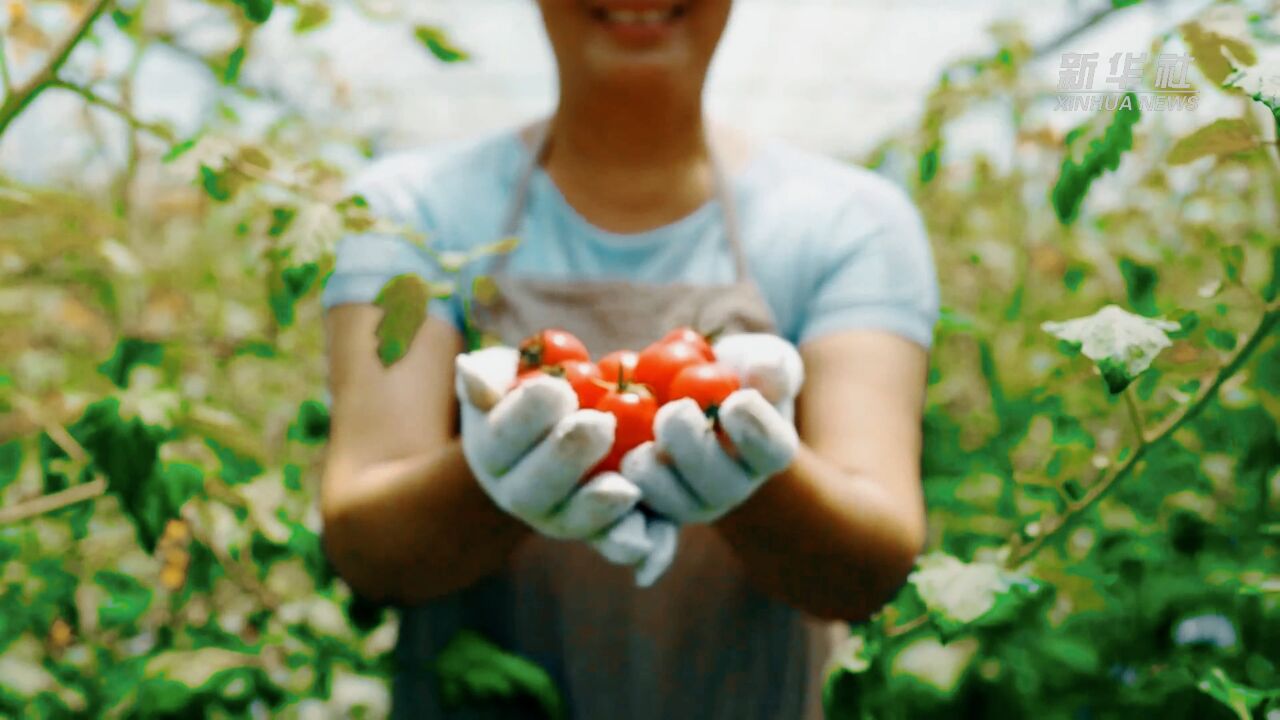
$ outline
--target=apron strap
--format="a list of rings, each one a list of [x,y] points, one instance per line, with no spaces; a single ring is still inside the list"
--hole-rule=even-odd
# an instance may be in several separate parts
[[[737,211],[732,189],[716,151],[708,140],[707,144],[709,152],[716,198],[721,207],[723,227],[727,246],[734,263],[735,282],[745,282],[750,274],[741,241]],[[549,147],[550,121],[544,121],[537,126],[529,159],[522,168],[516,182],[502,225],[502,237],[509,237],[517,234],[527,200],[533,174],[545,158]],[[490,271],[496,273],[505,270],[511,253],[501,253],[495,258]]]

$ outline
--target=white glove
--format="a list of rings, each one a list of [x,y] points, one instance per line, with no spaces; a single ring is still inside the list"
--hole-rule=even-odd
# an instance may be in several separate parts
[[[800,443],[792,420],[794,400],[803,381],[802,363],[795,348],[785,340],[765,333],[728,336],[715,344],[716,360],[734,368],[745,387],[729,395],[718,409],[717,421],[732,446],[727,448],[695,400],[686,398],[663,405],[655,417],[655,440],[639,446],[623,457],[622,474],[641,488],[646,506],[677,523],[711,522],[743,502],[767,480],[790,465]]]
[[[743,333],[720,338],[714,345],[713,350],[719,363],[726,365],[738,374],[743,387],[756,389],[790,421],[794,422],[794,401],[804,382],[804,370],[801,358],[796,348],[789,342],[779,336],[763,333]]]
[[[507,347],[494,347],[456,356],[456,390],[460,405],[463,452],[475,478],[496,505],[541,533],[554,538],[591,540],[604,557],[616,563],[643,566],[654,551],[644,517],[634,509],[642,494],[634,484],[616,472],[602,473],[580,486],[581,478],[607,453],[612,444],[616,422],[612,415],[594,410],[579,410],[575,393],[565,380],[551,377],[534,378],[507,392],[517,373],[518,351]]]

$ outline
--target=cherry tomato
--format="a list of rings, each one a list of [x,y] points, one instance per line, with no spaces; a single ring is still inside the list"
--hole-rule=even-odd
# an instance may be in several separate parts
[[[711,363],[686,367],[673,377],[669,390],[669,401],[687,397],[694,399],[704,411],[718,407],[728,395],[740,388],[740,382],[735,372],[726,366],[716,363]]]
[[[696,347],[708,362],[714,362],[716,358],[712,348],[704,335],[687,326],[683,326],[672,330],[661,338],[660,343],[668,343],[678,341],[686,342]]]
[[[632,381],[639,354],[630,350],[619,350],[610,353],[603,357],[598,363],[601,377],[608,383],[626,383]]]
[[[534,368],[535,369],[520,370],[515,378],[511,383],[509,389],[513,389],[518,386],[523,384],[533,378],[548,375],[540,369]]]
[[[617,471],[624,455],[633,448],[647,441],[654,439],[653,424],[658,405],[654,397],[642,388],[634,387],[609,390],[596,406],[597,410],[613,414],[617,420],[614,442],[608,454],[587,474],[588,478],[607,470]]]
[[[646,384],[660,404],[664,403],[668,400],[670,383],[676,374],[687,367],[707,363],[706,359],[697,347],[689,343],[678,340],[664,343],[655,343],[644,349],[639,355],[633,376],[634,382]]]
[[[519,345],[520,359],[519,370],[525,370],[560,364],[572,360],[590,361],[590,355],[584,344],[569,332],[558,329],[546,329],[523,340]]]
[[[595,408],[600,400],[607,394],[608,388],[602,377],[600,369],[594,364],[588,361],[572,360],[563,363],[550,369],[550,374],[562,377],[570,383],[578,397],[579,407],[584,409]]]

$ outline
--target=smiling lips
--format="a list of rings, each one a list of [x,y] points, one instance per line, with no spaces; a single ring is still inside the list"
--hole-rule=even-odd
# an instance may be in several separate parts
[[[644,28],[655,27],[674,21],[684,16],[687,7],[687,3],[667,4],[660,5],[649,3],[617,3],[605,5],[594,5],[591,10],[594,19],[616,27]]]

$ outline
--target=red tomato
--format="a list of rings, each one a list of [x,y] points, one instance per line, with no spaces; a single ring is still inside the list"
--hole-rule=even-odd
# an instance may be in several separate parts
[[[707,362],[704,356],[696,346],[686,342],[678,341],[653,343],[639,354],[633,378],[634,382],[646,384],[660,404],[665,403],[669,395],[669,387],[674,376],[686,367],[703,364]]]
[[[597,410],[613,414],[617,420],[614,442],[608,454],[587,474],[588,478],[607,470],[617,471],[624,455],[633,448],[647,441],[654,439],[653,424],[658,405],[654,397],[641,388],[630,388],[609,390],[596,406]]]
[[[590,361],[572,360],[564,362],[550,370],[550,374],[557,375],[567,380],[571,385],[577,395],[580,408],[595,408],[598,402],[604,397],[608,390],[602,378],[599,368]]]
[[[519,371],[516,377],[511,383],[509,389],[513,389],[533,378],[548,375],[540,369],[535,368]]]
[[[604,356],[598,363],[601,377],[607,382],[616,384],[620,382],[625,383],[632,381],[638,357],[636,351],[626,350],[618,350]]]
[[[573,360],[590,361],[589,352],[583,343],[569,332],[558,329],[546,329],[523,340],[519,345],[520,359],[520,371],[559,364]]]
[[[708,362],[714,362],[716,358],[711,346],[704,335],[687,326],[683,326],[672,330],[662,337],[659,343],[667,343],[679,341],[688,343],[696,347]]]
[[[739,379],[734,371],[726,366],[714,363],[686,367],[673,377],[669,390],[669,401],[687,397],[694,399],[704,411],[717,407],[723,402],[725,398],[740,387]]]

